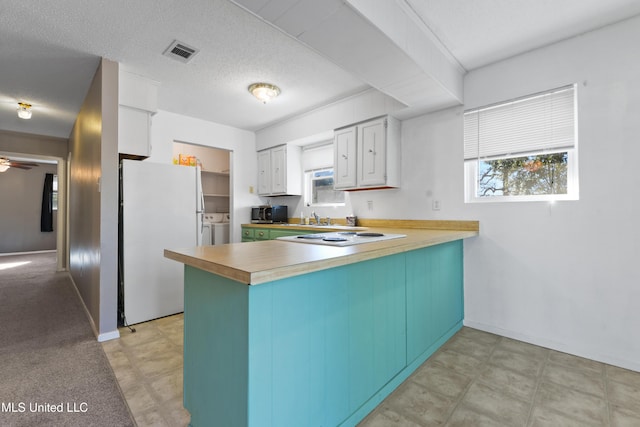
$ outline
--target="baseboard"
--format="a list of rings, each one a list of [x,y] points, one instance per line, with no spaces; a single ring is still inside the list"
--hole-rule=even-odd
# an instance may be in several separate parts
[[[497,327],[490,325],[465,319],[464,324],[465,326],[487,332],[554,350],[603,363],[634,371],[640,372],[640,362],[627,360],[598,352],[585,348],[577,348],[573,346],[539,337],[534,337],[514,331]]]
[[[83,299],[73,278],[71,274],[68,271],[67,274],[80,301],[93,332],[96,337],[98,342],[102,342],[107,341],[112,339],[116,339],[120,337],[119,330],[112,331],[105,333],[100,334],[89,311],[86,306]]]
[[[97,338],[98,342],[102,342],[110,340],[119,338],[120,336],[119,331],[116,329],[117,330],[113,331],[107,333],[99,334]]]

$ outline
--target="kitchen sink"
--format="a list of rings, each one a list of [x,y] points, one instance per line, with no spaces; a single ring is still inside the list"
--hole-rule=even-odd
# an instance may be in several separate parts
[[[309,234],[304,235],[279,237],[278,240],[282,240],[290,242],[322,245],[337,246],[348,246],[376,242],[393,239],[404,238],[406,234],[388,234],[369,232],[333,232]]]

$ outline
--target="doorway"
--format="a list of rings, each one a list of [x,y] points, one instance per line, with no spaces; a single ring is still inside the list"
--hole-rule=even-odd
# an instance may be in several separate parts
[[[0,188],[0,198],[11,202],[2,204],[0,211],[2,219],[0,223],[0,234],[2,238],[0,244],[0,253],[4,254],[55,251],[57,259],[57,271],[67,270],[66,256],[66,164],[64,159],[55,157],[11,152],[0,152],[0,157],[7,159],[22,167],[10,167],[0,173],[3,184]],[[42,210],[43,184],[46,174],[51,174],[55,177],[58,184],[54,189],[51,199],[56,202],[53,206],[53,232],[41,232],[40,225]]]
[[[173,164],[187,164],[194,162],[200,165],[202,170],[201,176],[205,215],[211,223],[206,225],[212,230],[211,244],[219,244],[231,242],[229,231],[232,227],[233,213],[232,175],[231,171],[232,159],[232,151],[215,147],[204,146],[180,141],[173,141]],[[221,230],[224,230],[224,237],[220,237]]]

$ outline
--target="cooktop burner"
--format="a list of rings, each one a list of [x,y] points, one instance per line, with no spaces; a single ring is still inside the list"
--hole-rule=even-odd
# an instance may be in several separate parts
[[[278,240],[293,242],[337,246],[347,246],[381,241],[406,237],[404,234],[388,234],[369,232],[328,232],[324,233],[318,233],[294,236],[279,237]]]

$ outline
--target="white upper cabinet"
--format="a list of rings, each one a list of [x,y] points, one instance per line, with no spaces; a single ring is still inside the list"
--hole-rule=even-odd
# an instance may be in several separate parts
[[[121,105],[118,107],[118,153],[136,157],[149,157],[151,154],[150,131],[150,125],[151,117],[149,112]]]
[[[271,150],[271,192],[275,194],[286,194],[287,190],[287,150],[285,145]]]
[[[339,189],[356,187],[356,166],[357,162],[356,155],[356,149],[357,127],[350,127],[344,129],[336,130],[334,136],[334,187]]]
[[[158,82],[121,70],[119,74],[118,143],[118,152],[129,157],[149,157],[151,153],[150,133],[151,117],[157,110],[157,92]]]
[[[335,154],[334,167],[335,188],[345,190],[393,188],[399,186],[400,162],[400,129],[399,122],[394,117],[382,117],[353,125],[345,128],[337,129],[334,134],[334,149]]]
[[[271,150],[267,150],[258,152],[258,195],[267,195],[271,193]]]
[[[357,167],[358,175],[357,184],[360,186],[375,186],[386,185],[386,153],[385,149],[386,131],[387,124],[386,120],[381,119],[362,124],[358,126],[358,146]]]
[[[283,145],[258,152],[258,194],[265,196],[290,195],[302,195],[301,155],[301,149],[297,146],[289,146]]]

